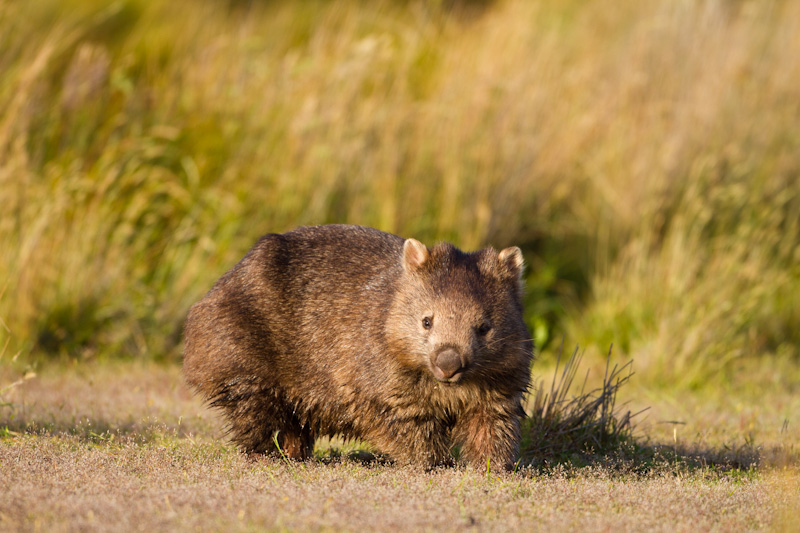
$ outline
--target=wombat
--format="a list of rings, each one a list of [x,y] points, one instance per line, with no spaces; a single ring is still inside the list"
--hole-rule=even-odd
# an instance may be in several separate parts
[[[329,225],[299,228],[284,234],[267,234],[191,308],[185,327],[184,373],[189,384],[224,414],[232,441],[249,453],[275,453],[277,444],[285,455],[300,460],[310,457],[316,437],[337,435],[366,441],[398,462],[433,466],[451,463],[450,446],[460,444],[461,456],[472,464],[513,466],[518,454],[523,395],[529,384],[533,345],[522,318],[522,255],[519,247],[464,253],[451,244],[441,243],[430,249],[418,241],[359,226]]]

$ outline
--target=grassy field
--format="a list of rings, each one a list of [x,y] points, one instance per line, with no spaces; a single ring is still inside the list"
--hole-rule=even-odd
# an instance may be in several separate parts
[[[285,1],[277,0],[39,0],[0,2],[0,465],[3,475],[0,527],[7,530],[144,529],[362,529],[362,523],[389,530],[405,519],[415,529],[515,528],[696,530],[789,529],[788,504],[797,509],[800,371],[800,4],[791,0],[740,1],[602,0]],[[636,418],[636,450],[625,456],[558,456],[510,476],[456,469],[427,473],[349,459],[342,443],[320,448],[320,463],[248,462],[226,444],[218,421],[184,390],[179,374],[182,325],[189,307],[264,234],[300,225],[343,222],[368,225],[425,241],[449,240],[463,248],[521,246],[528,264],[525,318],[538,346],[537,377],[550,376],[560,341],[583,346],[590,384],[601,383],[609,345],[619,365],[633,360],[634,377],[619,392],[618,403],[649,410]]]
[[[780,411],[765,406],[732,413],[727,403],[677,404],[673,398],[654,403],[650,419],[655,427],[663,416],[684,419],[676,436],[662,429],[666,442],[682,450],[677,456],[663,446],[660,456],[638,452],[619,462],[603,458],[581,466],[564,462],[520,469],[511,475],[478,469],[449,468],[431,472],[379,463],[365,463],[352,456],[353,446],[335,442],[316,447],[317,461],[287,464],[278,459],[249,460],[224,442],[220,421],[187,391],[175,366],[124,364],[52,369],[19,385],[4,396],[14,404],[4,408],[0,453],[4,482],[0,490],[0,530],[47,531],[74,530],[108,531],[131,530],[364,530],[545,530],[698,531],[791,530],[800,501],[797,428],[780,433]],[[796,397],[783,397],[795,413],[800,406]],[[14,376],[0,375],[6,382]]]

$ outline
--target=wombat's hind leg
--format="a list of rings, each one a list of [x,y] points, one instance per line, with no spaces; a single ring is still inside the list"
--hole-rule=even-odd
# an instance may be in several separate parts
[[[277,450],[273,441],[274,434],[278,431],[275,419],[267,416],[260,416],[252,412],[243,413],[241,409],[237,409],[235,415],[228,414],[228,431],[231,441],[242,451],[249,454],[277,454]]]
[[[282,453],[288,457],[297,460],[305,460],[311,458],[313,454],[314,442],[314,437],[307,425],[302,425],[294,418],[288,426],[282,430],[278,430],[275,439]]]
[[[212,406],[222,410],[228,423],[228,432],[232,441],[245,453],[256,454],[284,455],[294,459],[302,460],[312,457],[314,438],[309,426],[300,423],[282,394],[274,389],[262,386],[254,379],[245,380],[233,380],[220,389],[210,402]]]

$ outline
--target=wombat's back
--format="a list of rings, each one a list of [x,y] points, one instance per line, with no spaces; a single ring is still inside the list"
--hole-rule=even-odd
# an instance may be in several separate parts
[[[212,400],[219,392],[219,383],[229,381],[244,371],[258,374],[269,373],[285,382],[308,380],[319,381],[318,366],[331,368],[338,359],[324,359],[326,350],[339,352],[353,350],[364,351],[373,331],[380,325],[375,319],[386,314],[396,280],[401,270],[400,256],[404,239],[366,227],[339,225],[301,227],[287,234],[270,234],[263,237],[238,264],[221,278],[203,299],[192,307],[186,323],[184,369],[188,381]],[[315,365],[321,358],[323,365]]]

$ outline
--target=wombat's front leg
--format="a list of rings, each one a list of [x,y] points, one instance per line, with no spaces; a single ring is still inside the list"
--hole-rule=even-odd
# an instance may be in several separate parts
[[[524,412],[518,402],[501,409],[494,409],[479,407],[465,413],[458,420],[453,429],[453,438],[454,442],[461,445],[461,456],[472,465],[482,467],[489,460],[491,465],[498,465],[507,469],[512,469],[519,454],[520,431],[520,420]]]
[[[401,464],[422,464],[428,469],[438,466],[452,464],[452,458],[449,452],[450,444],[450,431],[445,422],[434,418],[426,420],[411,418],[407,420],[393,420],[387,428],[381,428],[365,438],[379,450],[388,454],[396,461]]]

